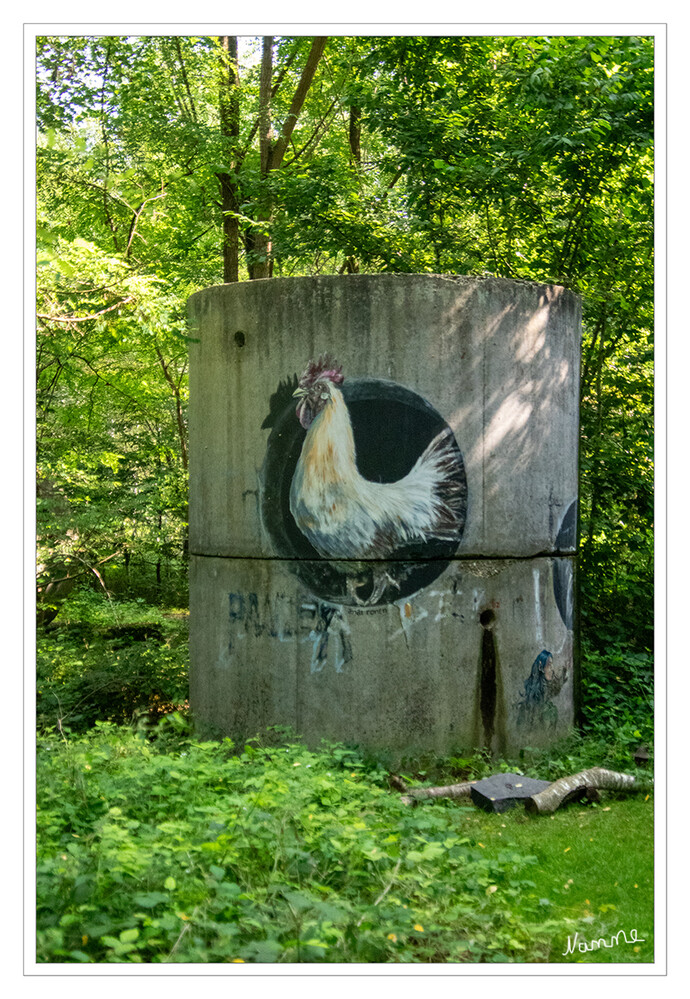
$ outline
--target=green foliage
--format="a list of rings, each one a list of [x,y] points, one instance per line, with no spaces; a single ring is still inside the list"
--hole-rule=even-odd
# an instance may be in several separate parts
[[[511,962],[558,960],[569,932],[589,936],[613,932],[618,894],[608,881],[596,884],[599,866],[587,875],[587,843],[597,839],[600,852],[624,832],[627,803],[621,803],[618,822],[600,812],[557,815],[553,823],[517,815],[486,816],[448,801],[411,809],[386,787],[384,771],[338,743],[311,752],[293,740],[269,748],[252,739],[243,747],[198,741],[176,716],[169,718],[154,744],[103,722],[80,738],[38,740],[38,960],[44,962],[302,962]],[[650,862],[637,849],[633,867],[619,859],[622,875],[644,886],[633,922],[649,937]],[[640,811],[635,836],[647,838],[651,834],[651,808]],[[576,863],[552,862],[569,845],[582,851]],[[635,954],[622,952],[618,960],[640,960]],[[565,871],[578,886],[571,895]]]
[[[37,815],[38,845],[38,960],[44,962],[461,962],[562,960],[567,938],[577,932],[586,940],[635,925],[651,949],[651,809],[642,802],[620,801],[584,810],[578,806],[536,823],[519,812],[493,817],[446,800],[406,808],[389,787],[387,771],[376,757],[344,744],[327,744],[318,752],[306,750],[287,729],[268,732],[269,744],[254,738],[241,747],[198,739],[186,718],[186,618],[136,601],[108,600],[102,593],[80,589],[64,607],[59,620],[39,631]],[[588,731],[548,750],[525,749],[518,760],[494,760],[487,752],[411,761],[402,775],[407,784],[451,783],[504,771],[554,779],[596,765],[635,772],[648,784],[648,770],[633,766],[630,754],[650,717],[641,684],[645,663],[619,650],[613,665],[626,693],[603,686],[595,653],[589,655]],[[586,960],[642,960],[628,950],[588,954]],[[625,843],[634,830],[635,847],[626,854]]]
[[[55,236],[48,255],[39,259],[40,332],[37,353],[38,491],[38,580],[44,609],[61,595],[47,588],[55,580],[73,581],[85,575],[101,577],[107,572],[127,577],[135,571],[160,598],[164,575],[172,600],[184,592],[179,562],[186,543],[186,344],[182,303],[151,278],[136,275],[128,266],[81,239],[69,242]]]
[[[71,598],[59,622],[39,630],[37,648],[37,724],[40,731],[81,732],[100,721],[132,723],[138,730],[145,731],[163,714],[186,706],[188,686],[187,614],[182,612],[163,613],[139,601],[112,601],[93,591],[81,590]]]
[[[585,643],[583,650],[582,665],[582,685],[583,725],[585,732],[616,743],[624,750],[633,751],[641,742],[652,746],[654,713],[653,684],[653,662],[651,653],[632,651],[612,641],[603,653]]]

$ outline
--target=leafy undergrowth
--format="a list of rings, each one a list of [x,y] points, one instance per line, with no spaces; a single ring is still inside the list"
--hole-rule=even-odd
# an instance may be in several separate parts
[[[536,819],[519,810],[493,816],[446,799],[406,807],[391,786],[383,763],[338,744],[311,753],[285,731],[269,732],[270,744],[201,741],[175,709],[187,703],[187,614],[153,607],[140,600],[110,600],[86,590],[73,595],[50,626],[40,629],[38,647],[38,808],[37,955],[40,962],[250,963],[649,962],[653,958],[652,801],[644,792],[628,799],[609,796],[600,805],[576,806]],[[551,780],[596,765],[647,776],[631,762],[638,741],[651,741],[651,660],[614,648],[607,659],[590,651],[583,659],[587,730],[548,750],[525,749],[517,760],[495,760],[487,753],[412,760],[396,771],[409,783],[443,784],[509,770]],[[614,946],[581,951],[594,940],[612,941]]]
[[[37,726],[40,731],[85,731],[97,721],[138,722],[143,727],[160,716],[185,706],[188,694],[188,613],[184,611],[163,611],[140,600],[107,600],[91,590],[73,595],[63,607],[57,620],[39,630],[37,644]]]
[[[492,816],[448,800],[407,807],[390,787],[386,770],[347,747],[332,743],[313,753],[294,740],[272,747],[197,741],[180,715],[160,722],[153,742],[128,729],[101,722],[82,736],[43,736],[39,741],[37,787],[38,816],[37,961],[44,962],[228,963],[319,962],[391,963],[614,961],[652,961],[652,800],[644,794],[625,800],[611,796],[599,806],[573,806],[549,817],[533,818],[518,810]],[[642,942],[593,952],[562,954],[577,932],[576,944],[633,929]]]
[[[610,640],[604,651],[598,650],[591,641],[583,640],[581,669],[582,675],[582,708],[585,731],[603,735],[613,732],[618,745],[637,746],[641,741],[651,745],[653,737],[654,701],[654,664],[652,651],[634,651],[619,640]]]

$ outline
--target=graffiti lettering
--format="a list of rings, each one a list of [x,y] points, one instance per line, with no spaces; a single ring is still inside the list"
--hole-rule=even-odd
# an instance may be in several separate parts
[[[314,626],[310,632],[309,637],[313,644],[313,649],[311,661],[311,673],[317,673],[322,671],[328,660],[329,640],[332,636],[334,644],[335,670],[338,674],[343,671],[343,666],[352,659],[352,648],[350,638],[350,629],[341,608],[336,606],[319,602],[316,608],[317,612],[317,619]]]
[[[254,592],[244,593],[232,592],[228,594],[230,634],[228,641],[228,650],[232,654],[234,642],[251,637],[258,638],[264,636],[275,638],[282,642],[312,642],[311,672],[320,672],[328,662],[329,647],[332,651],[333,663],[336,672],[342,672],[344,666],[353,659],[350,630],[344,610],[338,606],[319,601],[297,605],[294,598],[284,593],[277,593],[272,600],[267,596],[261,598]]]
[[[244,639],[249,635],[256,637],[266,634],[281,641],[292,641],[295,636],[293,602],[291,597],[284,593],[278,593],[272,599],[267,595],[261,598],[254,592],[247,593],[229,593],[229,620],[231,628],[231,637],[228,643],[229,651],[232,652],[233,639]]]

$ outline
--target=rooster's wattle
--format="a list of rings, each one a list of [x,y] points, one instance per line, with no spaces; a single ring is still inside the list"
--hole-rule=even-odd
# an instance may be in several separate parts
[[[290,492],[290,509],[296,524],[319,554],[329,559],[388,559],[407,545],[437,539],[450,542],[459,540],[463,524],[464,506],[457,473],[461,459],[451,431],[447,427],[431,441],[407,475],[395,482],[372,482],[358,472],[351,418],[340,386],[344,380],[341,368],[324,356],[309,364],[299,380],[294,396],[300,398],[296,411],[298,419],[307,432],[293,477]],[[383,588],[375,586],[377,598]]]

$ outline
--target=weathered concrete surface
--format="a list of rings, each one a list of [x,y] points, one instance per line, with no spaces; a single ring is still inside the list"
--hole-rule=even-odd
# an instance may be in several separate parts
[[[196,717],[214,731],[238,737],[252,735],[269,725],[290,725],[314,745],[322,738],[341,740],[400,755],[484,745],[501,754],[529,746],[548,745],[568,732],[573,722],[573,633],[566,623],[555,596],[564,576],[573,574],[573,558],[516,560],[453,561],[432,583],[416,593],[382,606],[362,608],[322,601],[303,585],[288,560],[193,557],[191,569],[191,701]],[[550,661],[539,659],[543,649],[551,655]]]
[[[422,275],[356,275],[257,281],[211,288],[190,297],[189,318],[199,342],[190,344],[190,551],[202,555],[271,557],[277,554],[262,513],[266,493],[275,485],[265,477],[268,440],[286,406],[290,406],[284,427],[291,426],[290,390],[309,360],[328,350],[343,366],[346,385],[359,379],[382,379],[408,388],[429,402],[453,430],[464,459],[467,481],[467,520],[457,556],[508,557],[574,551],[574,533],[564,546],[558,539],[562,520],[577,494],[579,348],[580,300],[562,288],[492,279]]]
[[[550,744],[571,729],[575,704],[573,586],[576,540],[580,306],[577,297],[561,288],[490,279],[420,275],[357,275],[260,281],[211,288],[191,297],[188,314],[198,342],[190,344],[191,705],[198,721],[219,733],[246,737],[270,725],[290,725],[314,745],[324,736],[400,755],[485,745],[497,753]],[[327,351],[344,367],[343,397],[353,425],[359,473],[375,482],[401,479],[440,430],[451,427],[462,458],[456,465],[465,519],[460,542],[425,542],[418,552],[396,552],[391,562],[350,563],[321,559],[294,522],[288,503],[289,489],[304,437],[291,395],[308,361]]]

